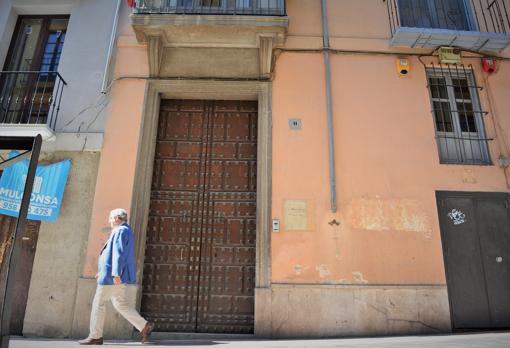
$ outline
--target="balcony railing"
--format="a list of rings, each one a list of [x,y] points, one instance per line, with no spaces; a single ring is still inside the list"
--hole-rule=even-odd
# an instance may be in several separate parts
[[[67,83],[58,72],[50,71],[0,71],[0,124],[21,125],[46,125],[54,131],[58,117],[64,87]]]
[[[510,20],[506,0],[385,0],[387,4],[388,14],[393,40],[395,45],[404,43],[404,46],[431,47],[443,45],[457,46],[477,50],[500,51],[508,45],[510,37]]]
[[[134,10],[134,14],[178,14],[201,15],[247,15],[270,16],[285,16],[285,0],[137,0]]]

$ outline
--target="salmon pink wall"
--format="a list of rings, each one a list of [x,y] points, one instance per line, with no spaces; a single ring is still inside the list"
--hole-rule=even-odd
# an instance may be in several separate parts
[[[131,205],[134,179],[146,87],[146,81],[142,79],[134,79],[129,77],[147,76],[148,68],[146,46],[137,44],[133,32],[129,35],[121,36],[118,41],[118,49],[114,75],[116,79],[112,82],[111,99],[105,131],[94,200],[89,237],[83,274],[84,277],[93,277],[96,273],[98,255],[102,246],[109,236],[108,214],[110,210],[121,207],[129,211]]]
[[[503,170],[496,166],[440,165],[438,155],[424,67],[416,58],[410,57],[411,74],[400,78],[395,69],[396,56],[366,55],[332,55],[332,89],[334,118],[338,206],[336,215],[329,210],[329,189],[326,100],[324,89],[324,74],[322,54],[286,53],[281,55],[277,62],[273,93],[273,217],[282,220],[281,232],[272,234],[272,281],[278,283],[389,284],[445,284],[445,279],[435,196],[435,190],[508,191]],[[288,200],[302,200],[307,203],[309,229],[305,231],[287,231],[284,204]],[[508,98],[509,64],[504,62],[498,73],[490,78],[495,109],[509,110]],[[492,160],[497,159],[502,151],[500,141],[496,140],[489,144]],[[289,130],[288,118],[301,118],[303,126],[301,131]],[[465,64],[473,63],[479,84],[484,84],[478,60],[466,59]],[[492,114],[485,118],[489,137],[496,137]],[[485,88],[479,93],[483,110],[490,108]],[[498,112],[501,126],[508,135],[510,124],[503,120],[504,113]],[[341,225],[329,224],[335,218]]]
[[[137,152],[145,87],[145,81],[123,81],[114,87],[112,93],[112,104],[108,116],[101,156],[91,221],[91,225],[83,275],[87,277],[93,277],[97,271],[97,260],[100,249],[109,236],[108,213],[114,208],[125,208],[129,211],[131,204]]]

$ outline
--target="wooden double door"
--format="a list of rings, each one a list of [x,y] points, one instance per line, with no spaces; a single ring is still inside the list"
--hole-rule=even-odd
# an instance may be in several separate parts
[[[250,101],[222,101],[164,100],[161,104],[153,176],[144,265],[141,311],[143,316],[156,323],[156,331],[177,332],[253,333],[254,311],[256,212],[257,103]]]
[[[455,330],[470,329],[483,329],[510,328],[510,195],[506,193],[460,192],[436,192],[437,199],[449,298],[452,317],[452,325]]]

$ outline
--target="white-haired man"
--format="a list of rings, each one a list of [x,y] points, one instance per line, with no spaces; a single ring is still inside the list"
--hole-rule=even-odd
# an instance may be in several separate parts
[[[103,345],[103,329],[105,317],[105,302],[111,300],[115,309],[137,329],[141,332],[142,343],[146,343],[153,329],[153,324],[145,320],[132,306],[127,298],[128,286],[133,286],[136,282],[134,243],[134,235],[127,221],[127,212],[123,209],[115,209],[110,212],[109,220],[112,230],[109,238],[101,250],[98,263],[97,286],[92,306],[90,322],[90,332],[87,338],[78,342],[82,345]]]

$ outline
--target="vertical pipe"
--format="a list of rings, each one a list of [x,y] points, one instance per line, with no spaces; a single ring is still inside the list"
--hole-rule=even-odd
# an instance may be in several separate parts
[[[110,72],[110,66],[112,57],[112,53],[115,42],[117,31],[119,13],[122,0],[117,0],[117,5],[115,14],[113,22],[112,28],[109,45],[107,53],[107,57],[104,70],[102,86],[101,87],[101,93],[106,94],[107,92],[109,72]]]
[[[327,21],[327,5],[326,0],[322,0],[322,18],[323,40],[323,49],[325,69],[326,90],[327,104],[328,135],[329,161],[330,190],[331,210],[334,214],[337,210],[336,184],[335,163],[334,140],[332,105],[331,86],[331,73],[329,51],[329,35]]]
[[[4,296],[3,300],[1,321],[0,348],[8,348],[10,337],[10,325],[12,305],[13,299],[15,295],[16,275],[16,270],[21,249],[21,245],[23,234],[25,229],[30,199],[42,141],[41,135],[37,135],[34,139],[31,151],[32,151],[26,180],[15,231],[14,233],[11,251],[8,257],[7,263],[7,277]]]

